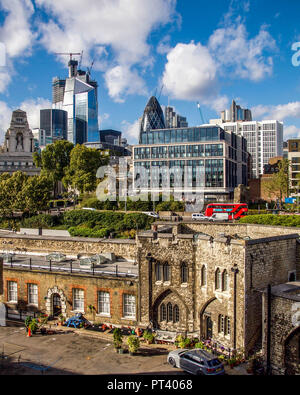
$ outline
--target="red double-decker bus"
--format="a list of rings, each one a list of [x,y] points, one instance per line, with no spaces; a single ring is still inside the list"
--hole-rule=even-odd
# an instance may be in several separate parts
[[[210,217],[215,213],[228,213],[228,219],[230,220],[235,219],[239,219],[247,215],[248,209],[248,208],[247,204],[241,203],[234,203],[230,204],[220,203],[213,203],[207,205],[205,213],[206,216]]]

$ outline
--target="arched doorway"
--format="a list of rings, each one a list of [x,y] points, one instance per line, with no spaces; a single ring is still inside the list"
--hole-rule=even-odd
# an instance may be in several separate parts
[[[53,316],[55,317],[59,316],[62,312],[61,299],[60,295],[58,293],[54,293],[52,296]]]

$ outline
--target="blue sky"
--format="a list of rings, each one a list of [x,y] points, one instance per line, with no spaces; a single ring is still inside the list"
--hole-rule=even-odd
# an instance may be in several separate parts
[[[34,0],[0,0],[0,41],[6,47],[6,65],[0,68],[0,141],[8,127],[12,109],[21,108],[27,111],[31,128],[39,127],[39,109],[51,106],[51,81],[54,76],[67,77],[67,57],[55,56],[56,52],[83,52],[82,67],[88,67],[94,59],[92,75],[99,83],[99,116],[101,120],[101,129],[111,128],[123,131],[131,143],[136,142],[138,122],[150,95],[162,91],[159,101],[163,105],[172,104],[178,113],[187,117],[190,126],[199,125],[201,121],[196,103],[200,101],[205,119],[217,118],[219,111],[229,106],[232,99],[244,106],[252,109],[255,119],[277,119],[284,122],[286,138],[300,136],[300,67],[293,66],[292,57],[295,53],[291,48],[293,43],[300,42],[300,29],[299,24],[300,4],[299,0],[259,0],[239,1],[217,0],[210,2],[203,0],[109,0]]]

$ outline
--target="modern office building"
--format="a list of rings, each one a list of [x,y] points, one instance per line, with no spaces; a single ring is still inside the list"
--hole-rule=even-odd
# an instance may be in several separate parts
[[[221,119],[223,123],[225,122],[252,121],[252,115],[251,110],[247,109],[243,109],[241,106],[237,105],[235,101],[233,100],[231,106],[229,110],[225,110],[221,112]]]
[[[270,159],[274,157],[283,156],[283,123],[276,120],[272,120],[244,122],[222,122],[222,120],[211,120],[211,123],[216,122],[226,131],[231,131],[246,138],[248,150],[251,160],[250,178],[259,178],[260,175],[264,174],[264,166],[268,164]]]
[[[241,184],[247,185],[247,163],[248,159],[246,139],[230,131],[224,131],[219,125],[203,125],[199,127],[172,129],[149,130],[141,133],[140,139],[141,143],[133,147],[134,182],[133,189],[142,193],[151,192],[158,192],[179,193],[184,192],[189,194],[196,190],[204,193],[205,201],[227,201],[233,199],[234,188]]]
[[[188,123],[186,117],[183,117],[178,114],[174,111],[174,108],[170,106],[166,106],[164,111],[165,123],[165,127],[168,128],[183,128],[188,127]]]
[[[84,145],[90,148],[93,148],[101,150],[110,150],[114,154],[121,156],[128,156],[132,154],[127,143],[127,139],[122,137],[122,132],[110,129],[105,130],[99,130],[100,136],[100,142],[92,142],[84,143]]]
[[[44,109],[40,111],[40,129],[45,131],[44,145],[52,144],[57,140],[67,140],[67,136],[68,132],[67,128],[68,126],[68,114],[65,110],[51,109]]]
[[[290,196],[292,197],[296,196],[300,196],[300,139],[292,139],[287,141],[288,149],[288,159],[291,163],[290,172],[289,177],[290,175]]]
[[[141,137],[143,132],[149,131],[155,129],[163,129],[165,128],[165,124],[164,115],[161,107],[156,97],[152,96],[149,100],[145,108],[144,113],[140,121],[140,136],[139,143],[141,143]]]
[[[69,76],[66,80],[55,77],[52,83],[53,95],[53,109],[63,110],[67,112],[68,116],[67,127],[67,139],[74,144],[82,144],[88,142],[99,142],[98,115],[98,105],[97,90],[98,86],[96,81],[90,79],[90,73],[78,69],[78,61],[71,59],[68,64],[69,68]]]

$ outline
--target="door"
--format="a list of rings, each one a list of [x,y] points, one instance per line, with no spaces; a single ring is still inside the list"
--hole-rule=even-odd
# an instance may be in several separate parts
[[[213,335],[213,323],[211,319],[211,317],[207,316],[206,319],[206,337],[207,339],[211,339]]]
[[[62,310],[61,309],[61,300],[59,294],[53,294],[53,316],[58,316],[60,315]]]

